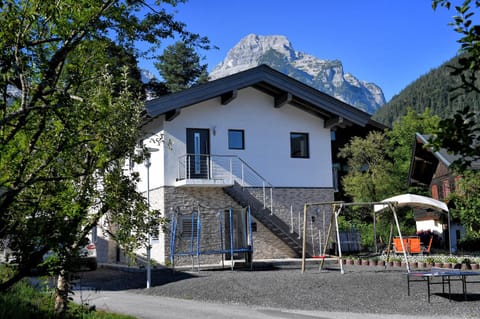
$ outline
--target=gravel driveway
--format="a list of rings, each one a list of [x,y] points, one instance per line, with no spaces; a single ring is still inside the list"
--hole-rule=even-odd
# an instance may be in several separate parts
[[[145,272],[128,272],[119,270],[100,268],[96,271],[80,273],[77,285],[99,290],[129,290],[135,293],[211,302],[257,306],[284,309],[319,310],[324,311],[366,313],[434,316],[439,315],[455,318],[480,318],[480,283],[468,285],[468,301],[464,300],[461,291],[461,284],[457,282],[452,283],[452,300],[442,293],[441,285],[432,287],[431,303],[427,303],[427,288],[425,283],[413,283],[411,287],[411,296],[407,296],[407,280],[403,269],[361,266],[348,266],[344,275],[334,268],[326,271],[319,271],[318,266],[308,265],[307,270],[302,274],[299,264],[279,267],[269,263],[256,264],[254,271],[246,270],[216,270],[188,271],[152,270],[152,288],[144,290],[146,279]]]

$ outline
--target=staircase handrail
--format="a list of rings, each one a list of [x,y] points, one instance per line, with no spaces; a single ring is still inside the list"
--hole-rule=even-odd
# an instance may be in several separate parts
[[[266,190],[269,189],[270,193],[270,201],[269,205],[273,215],[273,185],[265,178],[261,175],[250,165],[245,161],[236,155],[195,154],[188,154],[188,153],[179,157],[178,178],[181,179],[188,179],[190,167],[190,162],[189,158],[192,156],[198,156],[201,158],[208,159],[205,169],[207,170],[205,176],[210,179],[218,178],[223,179],[226,177],[230,179],[230,183],[236,181],[243,187],[262,187],[263,195],[264,208],[267,208],[267,197]],[[240,163],[240,172],[235,171],[234,161]],[[228,162],[215,161],[219,158],[226,158],[230,160]],[[252,174],[254,181],[250,183],[246,181]],[[217,171],[219,175],[215,175]],[[226,172],[229,176],[225,176]]]
[[[191,156],[193,156],[208,157],[212,159],[219,158],[225,158],[236,159],[250,171],[260,180],[267,186],[273,188],[273,185],[250,165],[244,160],[238,156],[236,155],[227,155],[205,154],[192,154],[188,153],[183,155],[179,156],[179,162],[182,162],[182,158],[187,158]],[[230,168],[230,174],[233,174],[233,168]],[[242,186],[246,186],[243,180],[242,181]]]

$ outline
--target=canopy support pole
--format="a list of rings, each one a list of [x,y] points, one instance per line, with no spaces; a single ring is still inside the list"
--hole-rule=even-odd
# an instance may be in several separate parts
[[[404,258],[406,265],[407,272],[410,273],[410,267],[408,261],[405,244],[402,236],[398,219],[394,205],[390,202],[388,202],[388,205],[393,213],[393,214],[397,228],[397,229],[400,239],[403,252]]]
[[[343,210],[344,206],[345,205],[341,204],[338,210],[334,212],[335,216],[336,237],[337,239],[337,246],[339,257],[339,262],[340,266],[341,274],[345,274],[344,270],[342,258],[342,254],[340,238],[338,222],[338,217],[341,211]]]

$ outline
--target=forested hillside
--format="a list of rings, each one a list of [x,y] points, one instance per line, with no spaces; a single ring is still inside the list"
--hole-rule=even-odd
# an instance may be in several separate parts
[[[452,89],[460,84],[460,79],[452,77],[450,73],[452,69],[448,65],[454,65],[457,61],[456,57],[437,68],[432,70],[418,79],[408,86],[381,108],[373,115],[373,119],[381,123],[391,126],[396,119],[406,114],[409,107],[418,113],[422,113],[426,108],[430,108],[433,114],[440,116],[441,118],[450,117],[456,110],[461,109],[468,105],[476,111],[480,111],[480,94],[473,92],[466,94],[462,94],[453,100],[461,91],[457,90],[452,93]]]

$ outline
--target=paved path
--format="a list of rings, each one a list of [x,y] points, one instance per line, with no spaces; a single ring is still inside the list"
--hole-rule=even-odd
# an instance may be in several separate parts
[[[452,318],[451,316],[447,317],[440,316],[430,317],[396,315],[374,314],[366,314],[314,311],[289,310],[255,307],[250,307],[242,305],[222,304],[204,302],[138,294],[127,291],[105,291],[97,292],[89,290],[76,291],[74,297],[75,302],[82,302],[91,305],[95,305],[97,309],[101,309],[113,312],[132,315],[140,319],[182,319],[186,318],[205,319],[219,318],[240,319],[270,319],[274,318],[299,319],[311,319],[315,318],[320,319],[361,319],[366,318],[379,319],[383,318],[392,319],[405,319],[409,318],[422,319],[443,319]]]

